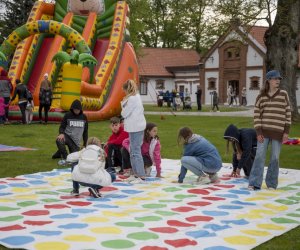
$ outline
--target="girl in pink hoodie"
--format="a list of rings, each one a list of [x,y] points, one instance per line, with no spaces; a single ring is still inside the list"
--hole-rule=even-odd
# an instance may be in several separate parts
[[[10,105],[9,104],[5,104],[5,100],[4,97],[0,97],[0,124],[4,124],[6,121],[6,117],[5,112],[6,108]]]
[[[162,178],[161,173],[161,147],[158,135],[158,129],[156,124],[152,123],[147,123],[144,132],[144,138],[143,143],[141,147],[142,157],[143,157],[144,165],[147,177],[148,176],[150,176],[151,172],[152,165],[155,165],[157,174],[156,173],[156,177],[161,178]],[[122,159],[123,157],[124,168],[131,168],[130,163],[129,155],[130,147],[129,139],[125,139],[123,142]]]

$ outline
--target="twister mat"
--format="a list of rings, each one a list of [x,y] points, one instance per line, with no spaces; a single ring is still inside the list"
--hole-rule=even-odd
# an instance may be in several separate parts
[[[247,191],[247,180],[242,178],[236,179],[227,176],[231,171],[228,164],[220,171],[221,182],[213,185],[193,185],[196,177],[190,174],[185,178],[186,183],[180,184],[171,183],[172,179],[176,181],[181,163],[177,160],[162,160],[163,174],[166,178],[159,180],[154,177],[150,177],[147,184],[129,184],[121,182],[116,182],[102,191],[103,198],[97,199],[88,196],[87,188],[82,187],[80,197],[76,198],[69,195],[71,186],[69,169],[62,169],[10,178],[0,178],[0,244],[10,248],[35,249],[39,250],[96,249],[140,249],[144,250],[187,249],[223,250],[244,249],[250,249],[299,225],[300,219],[300,171],[284,169],[280,171],[280,190],[272,191],[265,189],[261,191],[251,192]]]
[[[0,144],[0,152],[18,151],[37,150],[32,148],[28,148],[17,146],[11,146]]]

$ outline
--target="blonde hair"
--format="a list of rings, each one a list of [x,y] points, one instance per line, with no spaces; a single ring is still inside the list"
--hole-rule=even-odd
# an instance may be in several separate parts
[[[193,134],[193,131],[188,127],[183,127],[179,129],[177,140],[178,145],[180,145],[187,144],[187,143],[189,139]]]
[[[89,139],[88,137],[87,145],[96,145],[100,147],[101,147],[101,143],[100,139],[99,139],[96,137],[90,137]]]
[[[137,91],[137,86],[134,80],[130,79],[128,80],[124,83],[122,87],[125,92],[126,90],[127,95],[125,96],[127,97],[131,96],[136,95]]]

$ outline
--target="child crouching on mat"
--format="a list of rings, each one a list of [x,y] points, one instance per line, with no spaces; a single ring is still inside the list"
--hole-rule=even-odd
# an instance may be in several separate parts
[[[178,137],[178,144],[183,146],[184,151],[181,160],[181,169],[180,173],[178,177],[178,183],[182,183],[185,177],[188,170],[194,173],[198,178],[196,184],[203,184],[214,183],[218,181],[218,177],[217,172],[221,169],[222,165],[222,161],[218,151],[217,151],[216,147],[207,140],[202,136],[193,133],[193,131],[188,127],[184,127],[179,130]]]
[[[72,173],[73,189],[70,195],[79,196],[79,191],[80,185],[88,187],[91,196],[95,198],[100,198],[101,196],[98,190],[105,186],[109,186],[116,179],[116,175],[111,172],[107,172],[105,169],[105,153],[101,146],[101,142],[98,138],[94,137],[90,137],[87,142],[87,147],[78,152],[75,152],[68,155],[67,160],[68,163],[73,165],[72,169]]]

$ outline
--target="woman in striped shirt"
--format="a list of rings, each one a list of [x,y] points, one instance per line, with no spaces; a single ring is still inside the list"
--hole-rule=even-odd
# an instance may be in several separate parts
[[[266,184],[268,189],[276,189],[278,184],[279,166],[279,158],[282,142],[287,140],[291,123],[291,112],[288,94],[286,91],[279,88],[280,81],[282,78],[277,70],[271,70],[266,75],[266,81],[264,87],[261,92],[257,97],[254,110],[254,128],[256,129],[257,137],[257,148],[256,155],[249,178],[249,190],[256,190],[261,189],[263,178],[264,167],[268,145],[271,144],[271,153],[270,164],[269,162],[266,178]]]

